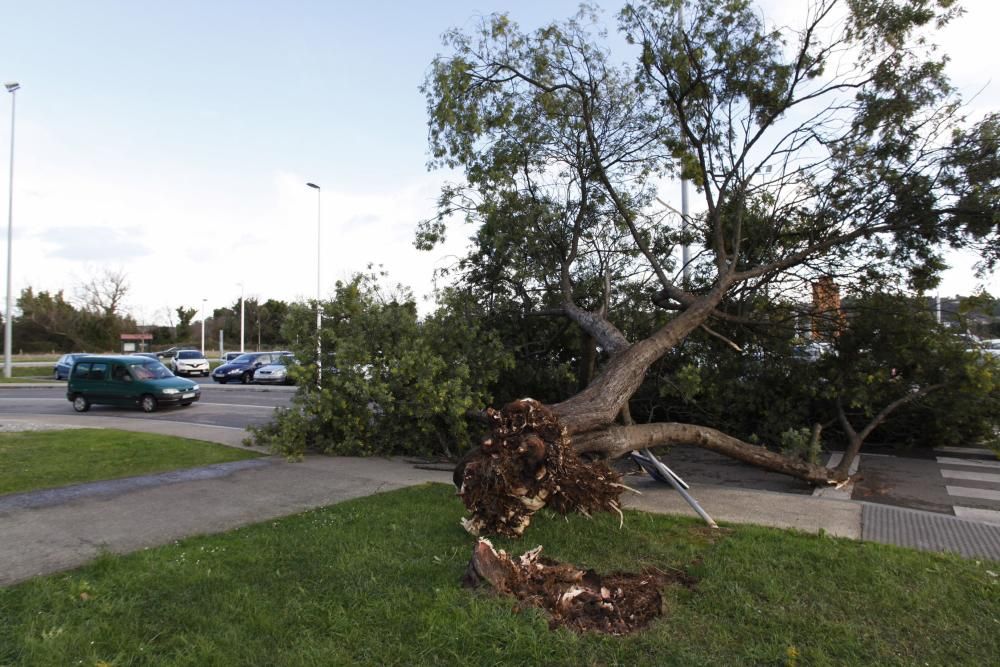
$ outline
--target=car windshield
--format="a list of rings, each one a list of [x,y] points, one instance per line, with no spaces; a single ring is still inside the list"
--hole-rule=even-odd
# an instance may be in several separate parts
[[[287,355],[282,355],[271,363],[275,365],[288,366],[294,365],[296,362],[293,356]]]
[[[203,355],[198,351],[181,351],[177,353],[177,359],[200,359]]]
[[[243,354],[232,360],[232,363],[252,363],[256,359],[258,355],[250,354]]]
[[[128,367],[133,377],[139,380],[161,379],[171,377],[173,374],[162,364],[156,361],[150,360],[146,362],[134,363],[129,363]]]

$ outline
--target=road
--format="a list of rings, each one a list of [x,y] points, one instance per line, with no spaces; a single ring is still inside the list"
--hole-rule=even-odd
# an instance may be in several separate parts
[[[203,391],[199,401],[187,408],[165,408],[149,415],[138,410],[99,405],[92,406],[89,412],[77,416],[109,417],[209,425],[238,428],[266,423],[270,418],[275,408],[289,405],[293,392],[292,388],[231,385],[219,386],[209,381],[199,381]],[[60,385],[43,385],[28,387],[0,385],[0,415],[77,415],[65,395],[65,382]]]

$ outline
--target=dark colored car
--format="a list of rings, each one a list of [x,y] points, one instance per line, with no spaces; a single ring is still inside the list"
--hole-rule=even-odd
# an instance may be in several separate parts
[[[92,404],[104,404],[126,407],[138,407],[147,412],[152,412],[162,405],[188,405],[200,399],[200,386],[190,380],[176,377],[159,361],[138,356],[122,355],[87,355],[76,360],[69,378],[66,396],[77,412],[86,412]]]
[[[76,359],[87,355],[87,353],[72,353],[65,354],[58,359],[54,367],[53,373],[55,380],[61,380],[68,379],[73,365]]]
[[[254,373],[258,368],[272,363],[282,356],[292,354],[287,351],[279,351],[275,352],[256,352],[243,354],[232,361],[219,366],[211,374],[214,381],[223,384],[230,382],[240,382],[245,384],[253,382]]]

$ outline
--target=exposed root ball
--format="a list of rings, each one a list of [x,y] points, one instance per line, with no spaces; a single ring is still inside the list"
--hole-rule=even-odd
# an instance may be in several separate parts
[[[661,589],[668,577],[659,573],[630,574],[622,573],[601,576],[590,570],[585,571],[568,564],[563,564],[541,557],[542,548],[538,547],[517,558],[510,557],[504,551],[496,552],[488,540],[480,539],[474,549],[464,581],[467,586],[475,586],[487,581],[499,594],[512,596],[524,603],[545,609],[550,617],[550,628],[565,627],[578,631],[593,631],[616,635],[628,634],[643,627],[662,613]]]
[[[533,513],[546,506],[564,514],[579,512],[587,515],[600,511],[620,512],[619,497],[623,488],[619,483],[621,477],[602,462],[587,463],[578,458],[565,431],[552,411],[534,399],[522,399],[509,404],[499,411],[489,409],[487,413],[492,423],[492,433],[481,442],[479,453],[467,461],[461,471],[459,495],[472,516],[462,520],[464,528],[473,535],[492,534],[515,536],[522,534]]]

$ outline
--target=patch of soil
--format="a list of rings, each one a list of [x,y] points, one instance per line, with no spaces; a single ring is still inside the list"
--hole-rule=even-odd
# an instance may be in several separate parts
[[[463,521],[464,528],[473,535],[492,534],[519,537],[527,526],[533,513],[547,506],[563,514],[578,512],[588,515],[598,511],[613,511],[621,515],[619,498],[625,487],[620,482],[621,476],[602,462],[584,462],[573,449],[569,437],[552,411],[534,399],[523,399],[508,404],[501,410],[488,409],[486,413],[491,425],[491,434],[481,441],[479,450],[456,469],[456,483],[459,487],[459,494],[471,516]]]
[[[479,539],[475,547],[463,581],[464,585],[474,587],[486,582],[499,594],[513,597],[519,601],[519,606],[532,606],[545,610],[550,618],[550,628],[565,627],[578,632],[596,632],[614,635],[625,635],[641,629],[663,613],[662,588],[671,582],[693,588],[697,581],[682,572],[647,571],[640,574],[624,573],[598,574],[592,570],[583,570],[542,557],[540,546],[514,559],[502,550],[497,552],[488,540]]]

